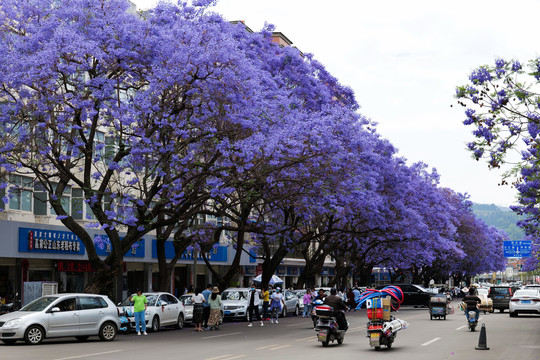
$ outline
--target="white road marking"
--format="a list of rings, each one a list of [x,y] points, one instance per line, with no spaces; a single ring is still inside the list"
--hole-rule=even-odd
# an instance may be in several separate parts
[[[270,348],[277,346],[279,346],[279,344],[271,344],[273,345],[269,345],[261,347],[255,348],[258,350],[262,350]]]
[[[225,360],[231,360],[240,358],[245,357],[248,355],[242,354],[240,355],[234,356],[224,359]]]
[[[114,350],[112,351],[111,351],[96,353],[80,355],[68,357],[53,359],[56,360],[63,360],[76,359],[86,357],[91,357],[99,355],[109,354],[119,352],[125,351],[123,350]]]
[[[456,329],[456,330],[460,330],[467,327],[469,325],[465,325],[461,326],[457,328]]]
[[[224,354],[226,355],[216,356],[218,357],[207,358],[204,360],[215,360],[222,359],[233,355],[231,354]]]
[[[421,345],[422,346],[427,346],[441,339],[442,338],[436,337],[438,338],[435,338]]]
[[[309,340],[313,339],[316,335],[312,336],[300,339],[294,340],[297,342]]]
[[[231,333],[218,335],[212,336],[202,337],[202,339],[209,339],[221,337],[230,336],[235,335],[242,334],[242,332],[234,332],[236,333]]]
[[[281,345],[283,346],[273,347],[275,348],[271,348],[268,350],[277,350],[293,346],[291,345]]]

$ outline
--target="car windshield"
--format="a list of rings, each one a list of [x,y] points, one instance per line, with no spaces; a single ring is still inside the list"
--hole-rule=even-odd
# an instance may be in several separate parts
[[[52,303],[59,298],[57,297],[43,297],[35,300],[30,303],[22,308],[20,311],[41,311],[45,309]]]
[[[497,288],[498,287],[492,287],[490,292],[492,293],[499,294],[507,294],[509,291],[509,289],[505,287],[501,287]]]
[[[181,296],[180,300],[183,304],[184,305],[192,305],[192,296],[190,295],[188,296]]]
[[[222,300],[242,300],[247,299],[247,291],[224,291],[222,294]]]
[[[536,290],[517,290],[514,296],[516,297],[525,296],[538,296],[538,291]]]

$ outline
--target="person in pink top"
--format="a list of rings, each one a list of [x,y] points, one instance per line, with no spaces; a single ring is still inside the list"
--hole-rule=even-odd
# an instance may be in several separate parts
[[[303,297],[303,301],[304,307],[302,317],[306,317],[310,316],[311,312],[312,303],[314,295],[312,293],[310,288],[307,288],[306,292]]]

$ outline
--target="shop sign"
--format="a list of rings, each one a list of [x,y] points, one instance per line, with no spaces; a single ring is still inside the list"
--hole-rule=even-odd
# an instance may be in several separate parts
[[[256,275],[256,266],[244,266],[244,272],[246,276],[252,276]]]
[[[286,274],[286,267],[284,266],[278,266],[277,271],[276,269],[276,274],[279,276],[285,276]]]
[[[214,246],[210,252],[206,253],[207,258],[211,262],[227,262],[228,260],[227,256],[228,246]],[[175,251],[174,246],[172,241],[165,241],[165,255],[166,259],[172,259],[175,255]],[[195,252],[192,248],[184,251],[179,260],[194,260],[194,253]],[[157,259],[157,240],[153,238],[152,243],[152,258]],[[200,261],[204,261],[202,256],[199,252],[196,260]]]
[[[95,271],[92,267],[90,262],[86,262],[66,261],[57,261],[56,263],[56,267],[57,271],[62,272],[93,272]]]
[[[19,251],[22,252],[43,253],[66,254],[74,254],[85,255],[85,248],[80,238],[71,232],[28,228],[19,228]]]
[[[299,271],[298,267],[287,267],[287,275],[292,276],[298,276],[299,272]]]
[[[112,246],[109,238],[105,235],[94,235],[94,241],[96,252],[99,256],[105,256],[109,255],[112,251]],[[145,258],[145,239],[140,239],[134,243],[131,247],[124,255],[125,257]]]

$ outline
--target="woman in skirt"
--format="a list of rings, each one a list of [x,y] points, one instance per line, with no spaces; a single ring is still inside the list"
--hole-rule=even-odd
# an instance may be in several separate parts
[[[202,327],[203,317],[203,304],[205,301],[204,295],[202,295],[200,288],[197,288],[192,296],[192,302],[194,307],[193,310],[193,322],[195,325],[195,331],[203,331]]]
[[[210,312],[208,323],[210,330],[219,330],[219,326],[221,321],[221,297],[219,294],[219,289],[214,286],[212,290],[212,293],[209,298]]]

